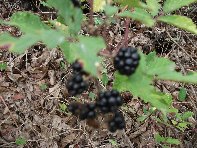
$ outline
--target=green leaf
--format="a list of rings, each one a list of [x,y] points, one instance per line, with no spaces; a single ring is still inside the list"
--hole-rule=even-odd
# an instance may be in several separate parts
[[[99,12],[103,10],[106,4],[106,1],[102,0],[94,0],[93,3],[93,11],[95,12]]]
[[[184,6],[187,6],[192,3],[197,2],[197,0],[166,0],[164,4],[163,9],[165,13],[169,13],[180,8]]]
[[[84,66],[84,70],[97,77],[98,73],[97,72],[97,68],[101,62],[101,58],[97,56],[97,53],[102,49],[106,47],[105,43],[103,39],[104,38],[96,37],[91,37],[79,36],[79,42],[74,42],[69,45],[66,42],[63,46],[62,44],[61,47],[66,58],[70,63],[74,62],[76,59],[80,59],[83,62]]]
[[[183,123],[178,123],[177,129],[178,128],[180,129],[178,130],[185,131],[186,128],[188,128],[188,123],[186,122],[181,122]]]
[[[39,41],[37,37],[32,34],[33,35],[29,34],[23,35],[23,36],[19,38],[13,37],[10,35],[6,33],[4,33],[0,35],[0,48],[3,48],[8,49],[12,52],[14,52],[20,54],[24,53],[26,49],[33,45],[34,44]]]
[[[0,47],[5,46],[7,46],[8,47],[10,51],[15,52],[20,54],[22,53],[28,48],[39,41],[43,42],[45,44],[50,48],[53,48],[64,41],[64,35],[61,33],[57,31],[52,29],[48,26],[45,24],[41,22],[40,18],[36,15],[32,14],[28,12],[18,12],[14,14],[13,14],[9,22],[2,22],[5,24],[12,25],[18,27],[23,33],[24,34],[20,37],[13,37],[10,35],[5,33],[1,35],[0,43]]]
[[[116,2],[122,5],[123,6],[128,6],[129,8],[138,7],[143,7],[145,4],[139,0],[113,0]]]
[[[182,121],[183,119],[184,121],[188,119],[188,118],[193,116],[194,114],[194,113],[190,111],[186,111],[188,112],[183,113],[182,117]]]
[[[155,136],[154,136],[157,143],[165,142],[165,137],[160,136],[159,133],[156,133]]]
[[[2,64],[0,61],[0,71],[3,71],[7,69],[7,64],[3,62]]]
[[[184,101],[186,98],[187,92],[185,88],[181,88],[178,95],[178,98],[180,101]]]
[[[102,76],[102,83],[106,86],[108,82],[108,77],[106,73],[103,73]]]
[[[94,17],[94,21],[95,25],[99,25],[103,24],[103,20],[102,19],[98,17]]]
[[[109,139],[109,141],[112,145],[113,146],[117,146],[118,144],[116,140],[114,139]]]
[[[66,104],[62,103],[60,103],[59,106],[61,111],[64,112],[65,112],[67,108]]]
[[[45,2],[44,1],[40,1],[40,4],[46,7],[52,8],[51,7],[51,6]]]
[[[175,71],[175,66],[176,66],[173,62],[166,58],[158,57],[157,57],[155,52],[151,52],[147,57],[147,61],[146,59],[147,65],[146,73],[151,76],[154,75],[155,77],[155,79],[168,80],[176,81],[181,82],[197,84],[197,73],[195,72],[192,73],[185,76],[182,75],[182,74]]]
[[[124,11],[124,12],[118,14],[118,16],[123,17],[128,17],[133,19],[139,21],[144,24],[148,27],[152,27],[155,23],[155,21],[152,17],[146,10],[139,8],[135,8],[133,12],[128,11]]]
[[[153,52],[148,55],[147,55],[140,53],[141,58],[140,63],[134,74],[128,77],[126,76],[120,75],[120,74],[116,72],[115,75],[114,85],[113,87],[121,91],[131,91],[131,92],[134,96],[139,97],[146,102],[148,102],[153,106],[160,110],[164,113],[171,112],[171,108],[172,98],[169,94],[165,94],[158,91],[154,88],[153,83],[155,79],[179,81],[191,83],[197,83],[197,73],[195,73],[191,75],[184,76],[174,70],[175,66],[175,64],[169,60],[165,58],[161,58],[157,57],[155,52]]]
[[[169,137],[166,138],[166,143],[171,144],[179,145],[181,142],[177,139]]]
[[[158,18],[159,21],[167,23],[171,25],[173,25],[179,28],[183,29],[192,33],[197,34],[197,28],[195,24],[192,20],[192,19],[189,18],[185,16],[175,15],[170,15],[166,16],[162,16]]]
[[[89,98],[91,98],[93,100],[97,99],[96,98],[96,94],[92,92],[89,93]]]
[[[160,3],[159,5],[159,0],[147,0],[146,3],[147,3],[147,7],[152,16],[156,16],[158,14],[159,10],[161,7]]]
[[[47,84],[41,84],[40,87],[41,90],[44,91],[48,88]]]
[[[147,115],[142,115],[136,119],[138,120],[136,121],[143,122],[147,117]]]
[[[60,16],[61,16],[64,22],[69,28],[70,32],[76,34],[80,31],[81,27],[81,25],[83,18],[83,14],[81,9],[79,8],[75,8],[70,0],[48,0],[47,3],[51,6],[58,10],[59,17]]]
[[[148,75],[146,72],[148,68],[146,61],[146,55],[145,55],[141,53],[141,58],[140,63],[135,73],[129,77],[118,74],[120,73],[115,73],[114,88],[115,88],[121,91],[125,91],[129,90],[134,96],[139,97],[146,102],[152,103],[150,104],[158,109],[159,109],[164,113],[168,112],[169,109],[171,104],[172,100],[171,96],[160,92],[155,89],[153,85],[154,76]]]
[[[15,142],[17,145],[25,145],[26,143],[26,139],[22,137],[18,137]]]
[[[116,13],[118,12],[118,7],[113,6],[109,5],[106,5],[104,8],[105,14],[108,16],[112,16]]]

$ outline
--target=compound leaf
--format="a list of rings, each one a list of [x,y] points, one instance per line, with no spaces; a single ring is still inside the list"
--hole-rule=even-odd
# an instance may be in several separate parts
[[[189,18],[184,16],[176,15],[170,15],[166,16],[162,16],[158,18],[158,20],[169,24],[172,25],[173,25],[179,28],[183,29],[192,33],[197,34],[197,28],[193,21],[191,21],[193,20]]]
[[[105,43],[103,39],[99,37],[91,37],[79,36],[79,41],[77,42],[70,43],[70,45],[66,44],[63,46],[60,47],[64,49],[63,50],[64,54],[67,60],[71,63],[78,59],[82,60],[82,61],[84,65],[84,69],[88,72],[92,74],[93,76],[97,76],[97,68],[101,62],[101,58],[97,56],[97,54],[101,49],[105,48]]]
[[[169,13],[180,8],[184,6],[187,6],[192,3],[197,2],[197,0],[166,0],[164,4],[163,9],[165,13]]]
[[[128,11],[124,11],[124,12],[118,14],[118,16],[123,17],[128,17],[133,19],[139,21],[149,27],[152,27],[154,25],[155,21],[152,17],[146,10],[139,8],[135,8],[133,12]]]

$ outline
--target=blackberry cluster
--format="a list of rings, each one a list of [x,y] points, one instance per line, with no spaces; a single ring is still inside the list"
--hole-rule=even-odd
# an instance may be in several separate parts
[[[89,103],[83,104],[76,102],[72,102],[68,107],[68,111],[70,111],[73,115],[78,116],[80,120],[91,119],[97,118],[96,117],[97,113],[100,109],[101,113],[111,113],[113,114],[113,118],[108,122],[109,131],[114,132],[119,129],[121,130],[121,129],[125,128],[125,122],[124,118],[122,114],[117,108],[123,104],[123,101],[118,91],[114,90],[110,90],[112,91],[106,91],[99,94],[98,99],[96,102],[97,103]],[[90,121],[96,121],[94,120],[87,120]]]
[[[130,47],[126,47],[128,48],[121,48],[117,54],[114,59],[114,65],[115,69],[117,69],[118,70],[120,74],[129,76],[130,75],[134,73],[139,63],[140,57],[138,53],[136,48]]]
[[[74,95],[80,94],[87,89],[88,85],[83,79],[83,76],[80,74],[74,74],[73,76],[69,81],[67,85],[67,87],[68,91],[71,96],[76,96]]]
[[[122,105],[123,103],[122,97],[120,96],[119,92],[115,90],[110,90],[112,91],[108,91],[100,93],[98,97],[97,105],[101,111],[101,112],[105,113],[112,112],[116,111],[118,107]]]
[[[95,118],[96,116],[96,105],[92,103],[82,104],[75,102],[71,103],[68,107],[68,109],[72,114],[77,115],[78,115],[80,120],[91,119]]]
[[[119,111],[117,111],[116,113],[115,111],[114,118],[113,116],[112,120],[110,120],[108,124],[109,130],[110,132],[114,132],[119,129],[120,130],[124,129],[126,125],[125,122],[123,114]]]
[[[76,60],[72,65],[72,68],[74,73],[72,77],[68,82],[67,86],[66,86],[68,91],[71,96],[74,96],[80,94],[88,88],[88,85],[86,81],[84,81],[83,76],[84,75],[86,74],[83,70],[82,64]]]

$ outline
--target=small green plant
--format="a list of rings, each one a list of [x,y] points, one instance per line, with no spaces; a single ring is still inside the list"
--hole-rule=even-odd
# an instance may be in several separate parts
[[[178,95],[178,99],[181,101],[184,101],[186,99],[187,93],[186,89],[185,88],[181,88]]]
[[[7,64],[5,63],[0,63],[0,71],[3,71],[7,69]]]
[[[22,146],[26,144],[26,139],[23,137],[18,137],[15,142],[16,144],[17,145]]]
[[[60,110],[64,113],[65,113],[67,109],[67,105],[65,103],[61,103],[59,104]]]
[[[110,142],[112,146],[118,147],[118,144],[116,140],[114,139],[109,139],[109,143]]]
[[[48,88],[47,84],[40,84],[40,88],[43,92],[44,91]]]
[[[180,143],[181,142],[177,139],[170,137],[164,137],[160,135],[159,134],[158,132],[156,135],[155,133],[155,139],[157,143],[162,144],[162,148],[163,147],[167,148],[169,144],[172,145],[179,145]]]

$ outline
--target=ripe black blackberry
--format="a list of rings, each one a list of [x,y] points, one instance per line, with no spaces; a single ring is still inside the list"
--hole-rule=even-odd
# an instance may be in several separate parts
[[[79,119],[83,120],[88,119],[94,119],[96,117],[96,113],[95,108],[96,110],[96,105],[91,103],[89,104],[85,104],[83,105],[79,114]]]
[[[74,95],[80,94],[87,89],[88,85],[83,79],[83,76],[80,74],[74,74],[73,76],[68,82],[67,86],[68,92],[71,96],[76,96]]]
[[[73,102],[69,104],[68,107],[68,112],[69,110],[72,114],[76,115],[80,107],[80,104],[76,102]]]
[[[118,107],[122,105],[123,103],[122,97],[120,96],[119,92],[115,90],[110,90],[112,91],[108,91],[100,93],[98,97],[97,104],[97,105],[101,111],[101,112],[106,113],[116,111]]]
[[[130,75],[134,73],[136,69],[139,64],[140,57],[138,53],[136,48],[130,47],[126,47],[128,48],[121,48],[117,54],[114,59],[114,65],[115,69],[117,69],[118,70],[120,74],[129,76]]]
[[[120,130],[124,129],[126,125],[125,126],[125,122],[123,114],[119,111],[117,111],[112,119],[112,120],[109,121],[108,126],[110,132],[114,132],[119,129]]]
[[[81,63],[76,60],[72,65],[72,68],[74,72],[78,73],[82,72],[83,68]]]
[[[87,76],[89,74],[83,70],[83,66],[82,65],[84,64],[80,63],[77,59],[71,66],[73,70],[74,73],[76,74],[80,73],[79,74]]]
[[[74,6],[75,7],[76,7],[80,8],[81,6],[81,1],[79,0],[71,0]]]

